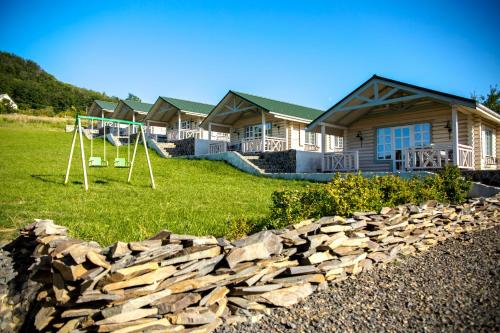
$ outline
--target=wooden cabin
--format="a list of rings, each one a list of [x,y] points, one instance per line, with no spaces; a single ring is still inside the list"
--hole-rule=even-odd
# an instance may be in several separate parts
[[[500,147],[498,140],[500,133],[500,115],[471,99],[457,96],[374,75],[369,79],[309,124],[308,130],[315,133],[320,133],[322,143],[327,140],[328,135],[343,135],[344,149],[339,152],[329,152],[322,149],[322,171],[328,172],[357,170],[383,172],[398,172],[438,169],[449,163],[464,169],[478,170],[499,168]]]
[[[203,120],[210,112],[214,106],[209,104],[196,102],[174,98],[160,96],[153,105],[151,110],[145,118],[144,121],[147,126],[149,135],[153,137],[156,141],[175,141],[192,138],[199,139],[208,139],[208,132],[199,126]],[[213,140],[219,139],[223,140],[227,140],[229,136],[222,133],[212,133]]]
[[[113,114],[112,118],[125,120],[137,122],[143,122],[146,116],[149,112],[151,110],[152,104],[128,100],[120,100]],[[132,126],[131,131],[132,135],[137,132],[136,126]],[[120,132],[124,132],[120,135],[126,135],[123,129],[121,129]],[[128,127],[126,126],[120,125],[121,128]]]
[[[213,132],[227,133],[230,141],[210,144],[210,153],[216,153],[228,150],[236,151],[247,154],[266,152],[284,151],[293,149],[303,151],[320,152],[321,148],[320,134],[312,133],[306,133],[305,128],[310,121],[323,114],[321,110],[234,91],[229,91],[202,122],[201,127],[208,131],[208,140],[213,140]],[[325,143],[325,151],[334,151],[342,148],[342,137],[327,136]]]
[[[90,116],[104,118],[112,118],[115,108],[116,110],[117,103],[99,100],[94,100],[90,106],[87,110],[87,115]],[[102,129],[102,123],[98,121],[98,127]]]

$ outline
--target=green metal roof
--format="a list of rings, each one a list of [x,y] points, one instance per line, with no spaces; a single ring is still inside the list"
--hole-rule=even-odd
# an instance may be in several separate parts
[[[236,95],[270,112],[276,113],[280,114],[304,119],[308,120],[312,120],[323,114],[323,111],[316,109],[270,99],[262,97],[239,92],[233,91],[229,91]]]
[[[110,102],[106,101],[98,100],[94,100],[94,101],[97,105],[103,109],[107,110],[111,110],[112,111],[116,108],[117,104],[117,103]]]
[[[210,112],[214,107],[214,105],[207,104],[201,103],[185,100],[161,96],[160,98],[161,98],[172,105],[181,110],[197,113],[204,114],[209,114]]]
[[[153,104],[146,103],[133,101],[129,100],[123,100],[121,101],[135,111],[137,111],[147,113],[150,111],[153,105]]]

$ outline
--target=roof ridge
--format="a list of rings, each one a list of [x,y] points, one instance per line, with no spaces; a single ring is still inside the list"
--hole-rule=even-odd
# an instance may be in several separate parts
[[[173,97],[164,96],[160,96],[160,98],[165,99],[171,99],[186,102],[195,103],[213,107],[215,105],[208,103],[195,101],[184,99]]]
[[[297,106],[304,108],[306,108],[319,111],[324,112],[324,110],[319,109],[306,106],[298,104],[287,102],[280,100],[275,99],[261,96],[247,93],[243,92],[239,92],[234,90],[230,90],[230,92],[237,94],[243,94],[259,98],[261,98],[281,103],[286,104]]]

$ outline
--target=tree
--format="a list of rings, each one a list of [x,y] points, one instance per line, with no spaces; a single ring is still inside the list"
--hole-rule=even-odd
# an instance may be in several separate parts
[[[497,111],[495,112],[500,113],[500,90],[499,90],[497,85],[493,86],[491,85],[488,93],[485,97],[484,95],[478,96],[475,93],[471,95],[473,99],[484,105],[492,110]]]
[[[140,102],[142,101],[139,97],[131,93],[128,93],[128,97],[125,100]]]

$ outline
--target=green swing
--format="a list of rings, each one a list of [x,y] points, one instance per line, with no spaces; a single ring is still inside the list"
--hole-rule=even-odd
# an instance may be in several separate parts
[[[129,168],[130,166],[130,126],[129,124],[127,129],[128,135],[127,140],[128,150],[128,154],[127,158],[121,157],[119,155],[119,145],[117,145],[116,156],[114,160],[114,167],[117,168]],[[119,124],[116,124],[117,128],[118,138],[119,141],[120,135],[119,129]]]
[[[102,121],[104,133],[103,148],[103,157],[99,156],[95,156],[93,153],[94,128],[93,123],[94,125],[94,121],[92,118],[91,123],[91,136],[90,140],[91,144],[91,153],[88,162],[89,167],[106,167],[108,166],[108,162],[106,159],[106,128],[104,122],[105,121]]]

